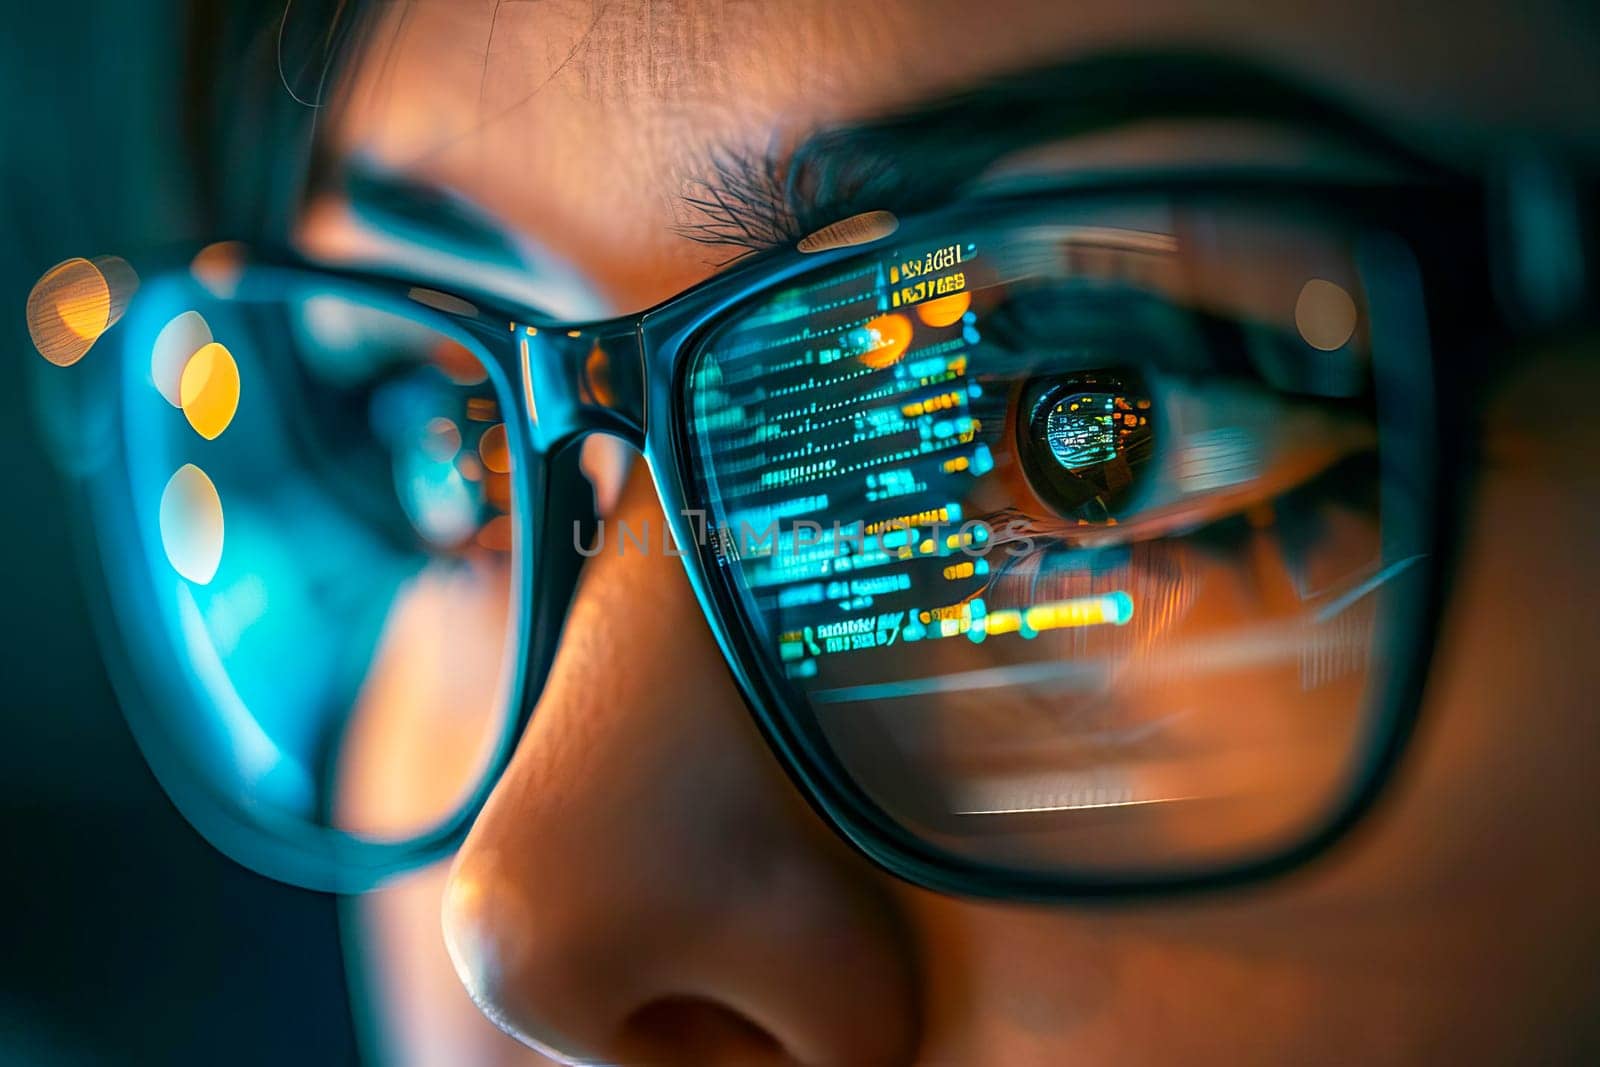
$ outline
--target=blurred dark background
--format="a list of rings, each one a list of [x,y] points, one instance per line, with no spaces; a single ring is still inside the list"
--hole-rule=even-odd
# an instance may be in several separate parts
[[[0,813],[5,847],[0,872],[0,1064],[341,1063],[358,1060],[334,900],[259,879],[215,852],[182,821],[148,772],[121,717],[97,648],[79,575],[65,485],[34,410],[39,403],[68,403],[28,339],[23,311],[29,287],[51,265],[67,257],[120,254],[137,264],[139,250],[226,237],[256,238],[280,224],[297,152],[282,150],[308,128],[308,114],[276,82],[275,53],[283,0],[99,0],[93,3],[9,3],[0,49],[0,324]]]

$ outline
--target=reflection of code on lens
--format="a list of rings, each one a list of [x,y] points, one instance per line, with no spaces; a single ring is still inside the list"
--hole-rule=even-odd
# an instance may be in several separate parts
[[[1083,225],[1045,211],[855,257],[731,314],[696,352],[687,377],[695,469],[717,542],[717,577],[756,636],[788,712],[809,717],[855,779],[896,818],[963,836],[995,819],[1073,812],[1072,847],[1104,870],[1160,858],[1186,833],[1198,856],[1263,841],[1311,814],[1343,781],[1359,739],[1379,602],[1417,557],[1395,558],[1377,523],[1376,423],[1366,387],[1369,355],[1354,341],[1332,351],[1312,345],[1295,324],[1296,297],[1309,277],[1353,278],[1348,247],[1321,231],[1210,212],[1186,221],[1168,205],[1144,205],[1116,224]],[[961,837],[962,850],[1030,853],[1044,838]],[[1208,805],[1246,802],[1222,823]]]
[[[1008,400],[1003,381],[992,395],[971,371],[980,336],[969,283],[985,271],[975,243],[955,241],[924,249],[897,250],[782,293],[736,320],[713,344],[696,371],[695,432],[707,454],[715,457],[711,502],[730,557],[742,561],[744,579],[791,678],[815,677],[819,659],[960,634],[979,640],[991,632],[982,592],[996,565],[996,529],[993,515],[969,514],[966,497],[995,467],[993,443],[1005,424]],[[992,632],[1027,633],[1068,623],[1066,614],[1023,616],[1000,615]],[[1100,621],[1125,621],[1120,606]],[[1071,617],[1074,624],[1087,624],[1092,612]]]

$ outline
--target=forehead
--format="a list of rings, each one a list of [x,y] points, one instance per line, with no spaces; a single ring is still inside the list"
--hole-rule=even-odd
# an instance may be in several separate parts
[[[1566,23],[1560,10],[1536,6],[1509,20],[1491,4],[1452,5],[1444,32],[1437,13],[1391,11],[1392,5],[1274,5],[1274,11],[1231,0],[1202,5],[1044,0],[785,0],[609,0],[415,0],[379,11],[328,130],[336,154],[456,191],[584,276],[615,308],[641,307],[701,279],[728,253],[693,243],[678,231],[697,220],[683,196],[711,177],[710,161],[722,150],[760,152],[825,126],[889,112],[999,73],[1067,57],[1152,44],[1246,51],[1445,139],[1502,125],[1518,129],[1571,126],[1572,99],[1600,99],[1600,77],[1585,58],[1593,37]],[[1485,79],[1485,70],[1541,74]]]

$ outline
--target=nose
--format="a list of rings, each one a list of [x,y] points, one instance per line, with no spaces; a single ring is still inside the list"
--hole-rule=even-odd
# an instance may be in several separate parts
[[[739,1063],[891,1064],[908,1059],[916,1034],[913,960],[899,917],[877,875],[822,827],[778,768],[747,714],[677,560],[664,552],[665,530],[656,496],[642,468],[628,482],[603,551],[587,564],[546,689],[512,762],[457,857],[445,897],[444,932],[457,972],[486,1015],[528,1043],[563,1059],[625,1063]],[[618,522],[648,532],[646,551],[630,540],[619,556]]]

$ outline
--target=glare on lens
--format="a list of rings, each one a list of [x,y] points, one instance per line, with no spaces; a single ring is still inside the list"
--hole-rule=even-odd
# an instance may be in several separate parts
[[[410,298],[419,303],[447,313],[464,317],[476,317],[478,313],[476,306],[461,298],[432,289],[420,287],[412,287],[407,294]]]
[[[164,551],[173,568],[184,578],[197,584],[208,584],[216,574],[223,549],[224,523],[221,501],[214,484],[204,471],[192,464],[186,464],[173,474],[162,493],[159,511],[159,527]]]
[[[158,391],[174,407],[183,407],[181,384],[184,371],[195,354],[202,348],[213,341],[213,336],[205,319],[197,311],[189,310],[175,317],[164,326],[156,338],[153,348],[151,366],[152,379]]]
[[[435,417],[428,421],[424,429],[423,450],[431,458],[439,462],[448,462],[456,457],[461,445],[461,436],[459,428],[449,418]]]
[[[1302,337],[1311,347],[1324,351],[1333,351],[1342,347],[1354,334],[1357,323],[1357,310],[1354,300],[1344,288],[1328,279],[1312,278],[1302,288],[1295,305],[1295,322]]]
[[[611,387],[609,356],[597,341],[585,361],[585,378],[590,394],[596,403],[607,406],[613,404],[615,399]]]

